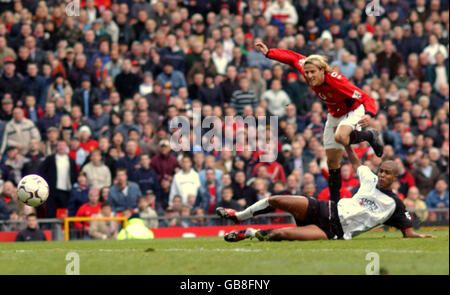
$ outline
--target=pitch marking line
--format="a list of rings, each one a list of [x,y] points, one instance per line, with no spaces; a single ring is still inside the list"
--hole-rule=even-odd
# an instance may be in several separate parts
[[[448,251],[444,251],[422,250],[408,250],[386,249],[337,249],[326,248],[322,249],[293,249],[290,251],[297,252],[333,252],[338,251],[363,252],[365,253],[373,251],[381,252],[394,253],[412,254],[435,253],[448,253]],[[257,249],[235,248],[218,248],[214,249],[196,248],[155,248],[156,252],[160,251],[165,252],[254,252],[273,251],[273,249]],[[145,249],[101,249],[91,250],[77,249],[73,250],[69,249],[58,249],[58,250],[66,252],[68,251],[87,252],[105,252],[116,253],[139,252],[143,251]],[[9,253],[13,252],[18,253],[49,252],[53,252],[57,249],[26,250],[22,249],[17,249],[15,250],[0,250],[0,253]]]

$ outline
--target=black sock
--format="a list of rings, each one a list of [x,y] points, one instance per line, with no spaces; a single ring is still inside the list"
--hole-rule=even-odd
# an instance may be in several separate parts
[[[363,141],[368,141],[369,143],[373,140],[373,136],[372,133],[366,130],[360,131],[355,130],[350,133],[350,144],[355,144],[359,143]]]
[[[260,230],[261,233],[265,236],[269,234],[274,230],[272,229],[267,229],[265,230]]]
[[[337,203],[340,199],[340,192],[342,179],[341,178],[341,173],[340,168],[336,169],[330,169],[329,171],[329,175],[328,182],[330,193],[330,200],[335,202]]]

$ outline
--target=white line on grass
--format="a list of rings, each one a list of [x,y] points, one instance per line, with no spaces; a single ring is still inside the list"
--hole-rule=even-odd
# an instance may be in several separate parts
[[[289,249],[293,252],[334,252],[338,251],[361,252],[365,253],[374,251],[379,252],[411,254],[434,253],[448,253],[448,251],[418,250],[390,249],[357,249],[359,248],[351,249],[338,249],[340,248],[332,249],[331,248],[317,249],[297,248],[299,249]],[[136,252],[145,251],[145,249],[105,249],[102,248],[98,249],[91,249],[87,250],[83,249],[25,249],[0,250],[0,253],[9,253],[13,252],[17,253],[50,252],[54,252],[59,250],[63,252],[71,251],[84,252],[104,252],[119,253]],[[167,252],[252,252],[275,251],[271,248],[254,249],[240,248],[214,248],[210,249],[202,248],[154,248],[156,252],[160,251]]]

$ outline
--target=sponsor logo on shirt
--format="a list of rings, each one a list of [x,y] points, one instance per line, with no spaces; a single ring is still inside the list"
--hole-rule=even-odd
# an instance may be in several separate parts
[[[359,204],[361,207],[365,207],[366,208],[373,213],[378,210],[378,206],[376,205],[374,201],[365,198],[361,198]]]

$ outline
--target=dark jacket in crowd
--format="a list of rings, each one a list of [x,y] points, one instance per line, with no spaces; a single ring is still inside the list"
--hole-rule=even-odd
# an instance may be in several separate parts
[[[139,86],[141,82],[141,80],[138,75],[131,73],[126,73],[122,72],[116,76],[115,84],[116,88],[120,95],[122,101],[123,100],[127,98],[132,98],[135,93],[139,91]]]
[[[58,126],[60,122],[60,117],[55,114],[53,117],[49,117],[45,116],[39,119],[38,118],[37,127],[38,128],[42,138],[42,140],[46,140],[46,134],[47,130],[51,127],[58,127]]]
[[[234,91],[239,89],[238,79],[237,79],[233,82],[228,79],[227,79],[220,84],[220,88],[222,92],[224,100],[224,102],[229,104],[231,99],[232,94]]]
[[[159,181],[158,176],[154,170],[153,169],[149,169],[139,168],[136,172],[136,181],[140,188],[142,192],[142,193],[146,193],[147,191],[152,190],[157,198],[161,197],[160,196],[161,190]]]
[[[47,97],[47,87],[46,83],[45,78],[39,75],[35,76],[37,77],[28,77],[30,76],[25,77],[24,82],[27,88],[27,93],[30,93],[34,95],[36,99],[36,104],[40,106],[40,107],[44,107]]]
[[[24,164],[22,170],[22,176],[28,175],[31,174],[35,174],[39,173],[39,167],[44,158],[45,157],[43,153],[40,152],[36,155],[31,155],[29,152],[25,157],[30,160]]]
[[[15,104],[18,101],[23,99],[26,92],[26,85],[25,85],[23,77],[19,74],[16,73],[13,77],[9,78],[3,73],[0,77],[0,97],[4,98],[3,97],[5,93],[10,93]]]
[[[17,242],[24,241],[22,242],[31,241],[47,241],[47,239],[43,231],[39,229],[35,229],[27,228],[18,233],[15,240]]]
[[[89,191],[88,187],[84,188],[80,187],[77,182],[72,188],[70,192],[70,195],[68,203],[68,212],[69,216],[75,216],[78,210],[81,206],[89,201],[88,195]]]
[[[212,106],[223,106],[223,105],[225,101],[223,94],[222,89],[218,87],[211,88],[206,86],[200,88],[198,94],[198,98],[202,103],[203,105],[208,104]]]
[[[434,189],[435,184],[440,177],[440,172],[436,165],[433,163],[429,164],[432,166],[432,171],[430,177],[426,177],[422,171],[421,167],[419,166],[415,167],[415,168],[412,173],[414,177],[415,183],[418,184],[418,188],[420,192],[421,195],[426,196],[430,191]]]
[[[136,155],[135,157],[131,158],[127,155],[123,157],[118,159],[117,164],[117,168],[126,168],[127,172],[128,180],[130,181],[137,182],[138,180],[137,175],[139,170],[135,168],[140,164],[140,156]]]
[[[101,103],[101,94],[98,88],[94,87],[89,89],[89,100],[88,98],[89,104],[89,116],[93,116],[92,109],[93,105],[99,103]],[[83,114],[83,115],[87,115],[84,112],[85,105],[84,96],[84,90],[83,88],[79,88],[74,92],[72,101],[72,105],[77,105],[81,106],[81,110]]]

